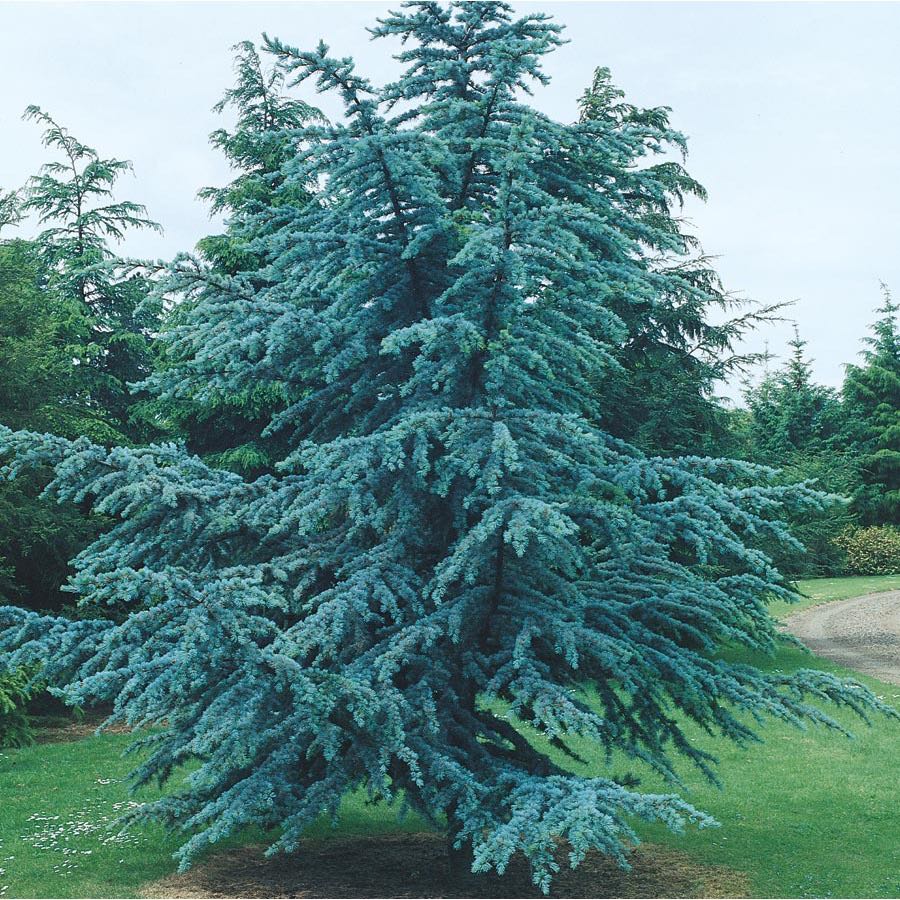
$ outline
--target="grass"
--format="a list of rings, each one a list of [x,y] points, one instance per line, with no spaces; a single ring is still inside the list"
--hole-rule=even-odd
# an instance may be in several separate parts
[[[142,826],[123,833],[113,824],[128,803],[150,800],[159,795],[159,791],[148,787],[133,796],[128,791],[127,775],[135,766],[135,757],[122,755],[134,739],[126,734],[103,734],[76,741],[37,745],[23,749],[0,751],[0,897],[134,897],[140,885],[172,873],[177,865],[171,855],[186,840],[184,834],[169,834],[160,826]],[[411,814],[403,823],[390,811],[368,805],[363,797],[351,796],[343,801],[340,836],[424,831],[427,825]],[[261,830],[248,829],[216,848],[266,839]],[[336,834],[325,818],[310,829],[310,837],[324,837]]]
[[[140,882],[167,874],[173,866],[170,856],[178,842],[166,837],[161,829],[149,828],[106,844],[104,840],[118,833],[104,827],[130,799],[124,782],[135,761],[120,755],[132,740],[128,735],[112,734],[73,742],[40,745],[20,750],[0,752],[0,865],[5,870],[0,879],[5,896],[103,897],[128,895]]]
[[[766,741],[744,750],[705,735],[695,735],[698,744],[716,753],[725,790],[720,791],[689,770],[684,772],[686,798],[721,821],[721,828],[674,835],[651,825],[640,829],[645,839],[685,851],[699,862],[726,866],[749,873],[754,896],[812,897],[900,897],[900,843],[897,839],[896,808],[898,781],[895,759],[900,733],[900,723],[878,717],[870,727],[841,715],[857,736],[851,740],[819,728],[802,731],[771,723],[760,732]],[[120,837],[105,826],[129,799],[125,779],[135,760],[120,755],[131,740],[128,735],[106,734],[71,743],[48,744],[0,754],[0,888],[6,897],[133,897],[139,885],[170,873],[175,868],[171,855],[183,838],[151,826]],[[423,830],[424,824],[412,817],[400,823],[392,810],[368,805],[356,796],[345,799],[339,836]],[[900,587],[900,578],[888,579],[831,579],[800,584],[812,603]],[[786,645],[772,658],[742,654],[739,658],[769,670],[787,671],[811,665],[834,672],[841,669]],[[860,680],[900,707],[900,687],[859,676]],[[310,836],[323,837],[335,834],[324,820],[311,829]],[[587,771],[607,773],[600,756],[590,757]],[[642,790],[671,790],[648,776]],[[245,833],[229,843],[260,839],[260,833]],[[615,771],[634,770],[634,766],[618,760]],[[154,793],[147,789],[134,800],[148,800]]]
[[[819,727],[801,731],[779,723],[771,723],[758,732],[765,742],[743,750],[721,740],[696,734],[696,743],[717,754],[724,790],[717,790],[696,773],[685,771],[686,799],[721,822],[718,829],[672,835],[655,826],[643,829],[644,838],[684,850],[701,862],[727,866],[749,873],[753,897],[900,897],[900,842],[897,838],[898,775],[895,762],[900,733],[900,722],[878,716],[869,727],[849,713],[834,716],[854,733],[852,740]],[[744,653],[733,656],[768,670],[790,671],[811,666],[841,674],[852,674],[798,649],[783,647],[774,659]],[[890,704],[900,707],[900,687],[857,676]],[[642,787],[650,790],[655,783],[649,778]]]

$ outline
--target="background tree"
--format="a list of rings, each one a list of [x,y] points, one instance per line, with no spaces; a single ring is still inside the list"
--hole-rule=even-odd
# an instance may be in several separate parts
[[[80,143],[38,107],[29,107],[25,115],[45,125],[44,145],[60,153],[61,160],[47,163],[23,190],[0,195],[0,225],[15,225],[32,212],[45,227],[33,242],[16,240],[0,243],[0,424],[51,432],[73,439],[82,436],[110,445],[134,439],[148,429],[136,427],[131,417],[127,383],[148,374],[150,328],[157,322],[147,303],[147,284],[138,276],[124,276],[108,242],[122,238],[129,227],[156,228],[139,204],[110,200],[115,182],[131,165],[121,160],[100,158],[94,149]],[[97,534],[99,522],[76,503],[59,505],[40,496],[50,471],[38,470],[26,478],[0,485],[0,544],[3,558],[0,594],[32,608],[60,608],[66,596],[59,592],[70,570],[67,563]]]
[[[86,435],[97,441],[121,441],[121,435],[108,424],[89,398],[92,379],[83,366],[74,365],[90,336],[90,322],[78,305],[49,295],[42,282],[38,248],[23,240],[0,241],[0,423],[10,427],[49,431],[71,438]],[[97,533],[97,521],[88,517],[76,504],[59,505],[39,496],[51,473],[39,469],[16,481],[0,483],[0,597],[34,608],[58,608],[64,601],[60,590],[70,570],[68,563]]]
[[[900,340],[897,323],[898,306],[894,303],[887,287],[883,285],[884,301],[878,312],[880,316],[866,341],[869,349],[864,351],[862,365],[848,365],[843,388],[844,401],[850,417],[849,429],[860,453],[861,481],[854,498],[854,506],[864,524],[887,525],[900,525]]]
[[[674,213],[687,195],[706,199],[705,190],[674,160],[645,165],[639,177],[625,179],[616,199],[632,218],[655,234],[664,250],[667,236],[683,255],[676,259],[662,251],[656,261],[647,259],[649,290],[645,296],[610,296],[608,303],[627,331],[611,351],[623,370],[616,379],[599,372],[594,382],[602,401],[602,427],[651,453],[678,454],[731,453],[734,449],[727,410],[715,395],[717,384],[745,371],[760,361],[760,353],[737,353],[735,347],[750,330],[777,317],[784,304],[754,307],[724,293],[718,276],[702,253],[684,256],[684,250],[699,249]],[[623,92],[611,83],[609,69],[597,68],[590,87],[580,99],[580,120],[613,130],[666,130],[673,150],[686,154],[684,138],[668,129],[667,109],[642,109],[625,102]],[[608,169],[595,172],[596,188],[608,190],[611,180],[622,181],[621,171]]]
[[[21,200],[17,191],[5,191],[0,187],[0,231],[7,226],[17,224],[21,219]]]
[[[265,281],[255,276],[268,264],[265,238],[275,232],[294,208],[303,206],[310,198],[306,186],[285,178],[283,170],[296,152],[298,131],[309,121],[322,118],[316,109],[284,92],[284,73],[276,67],[266,69],[253,42],[244,41],[234,47],[236,82],[213,109],[221,113],[232,107],[238,114],[234,130],[219,129],[211,134],[211,144],[224,153],[238,176],[224,188],[205,188],[199,195],[211,202],[213,212],[227,214],[226,233],[208,236],[198,243],[198,251],[208,268],[196,268],[187,257],[179,263],[184,276],[178,285],[168,284],[173,305],[164,322],[157,348],[160,356],[154,374],[144,385],[153,399],[143,407],[153,421],[167,421],[176,433],[186,438],[188,448],[214,464],[252,476],[268,469],[287,452],[284,442],[262,434],[273,414],[284,407],[288,396],[277,371],[248,383],[223,385],[219,377],[213,331],[234,312],[214,275],[243,276],[251,292]]]
[[[760,460],[787,459],[795,455],[814,454],[833,450],[842,443],[842,417],[839,398],[836,392],[813,381],[811,362],[806,355],[807,342],[801,339],[795,325],[793,340],[789,341],[790,355],[784,366],[765,376],[758,386],[747,388],[745,398],[752,415],[750,439],[753,457]]]
[[[122,433],[133,439],[140,437],[141,428],[131,421],[130,408],[133,401],[126,386],[147,376],[150,368],[149,338],[158,321],[158,312],[147,301],[148,285],[140,273],[127,274],[111,249],[110,242],[121,240],[129,228],[162,230],[147,217],[145,207],[132,201],[112,201],[113,190],[119,177],[132,168],[128,161],[100,157],[94,149],[80,142],[39,107],[29,106],[24,116],[44,126],[43,144],[58,153],[59,159],[46,163],[22,191],[21,212],[37,214],[39,224],[48,226],[36,238],[41,268],[49,288],[62,302],[77,301],[91,321],[90,342],[85,346],[81,364],[89,366],[95,377],[90,396],[95,408],[104,410]]]
[[[811,363],[806,354],[806,345],[795,328],[793,339],[789,342],[790,354],[783,366],[765,374],[759,384],[747,387],[744,394],[750,416],[743,424],[744,457],[759,463],[777,466],[781,471],[781,481],[786,484],[808,481],[821,490],[846,498],[853,494],[859,481],[857,455],[848,444],[845,432],[845,415],[838,392],[813,382]],[[814,513],[808,512],[788,518],[791,529],[803,547],[766,545],[781,570],[794,576],[836,575],[842,572],[844,554],[834,541],[855,519],[846,503],[837,503]]]
[[[789,503],[818,505],[811,491],[760,485],[772,473],[749,464],[701,458],[650,458],[596,426],[603,414],[594,384],[599,371],[618,378],[613,349],[629,332],[616,307],[666,294],[658,256],[686,260],[691,242],[668,219],[635,215],[631,196],[672,192],[646,159],[680,138],[661,111],[634,121],[554,122],[520,100],[522,90],[544,81],[540,59],[560,42],[559,28],[537,13],[513,20],[507,5],[494,3],[421,4],[388,15],[373,33],[402,38],[403,77],[380,89],[356,73],[351,61],[266,41],[295,85],[312,78],[345,102],[344,122],[311,126],[285,170],[285,182],[316,191],[313,202],[285,209],[284,225],[260,241],[268,265],[230,277],[199,268],[194,276],[222,293],[217,338],[206,358],[229,389],[277,371],[292,396],[269,427],[287,435],[293,449],[272,473],[252,481],[208,465],[174,445],[108,451],[87,441],[4,430],[0,443],[12,476],[34,465],[53,465],[55,495],[91,499],[118,523],[78,558],[74,585],[88,610],[125,609],[123,617],[72,621],[3,609],[0,642],[14,666],[37,658],[70,701],[113,700],[117,719],[160,726],[136,779],[167,778],[184,762],[197,761],[184,787],[135,813],[194,828],[181,860],[249,822],[279,828],[275,848],[294,848],[308,824],[356,788],[446,822],[454,845],[471,847],[474,870],[504,869],[516,851],[529,857],[537,884],[548,888],[559,838],[568,841],[573,866],[593,846],[622,859],[632,818],[660,819],[672,828],[710,821],[677,796],[644,793],[617,781],[613,767],[597,778],[573,775],[515,726],[523,722],[576,760],[581,739],[646,763],[676,783],[675,759],[682,755],[712,777],[711,760],[694,746],[676,714],[741,743],[753,738],[741,712],[834,724],[805,697],[863,707],[880,705],[866,690],[822,673],[765,674],[713,652],[726,641],[767,649],[778,636],[764,603],[790,594],[764,554],[747,547],[750,534],[765,531],[790,539],[774,516]]]

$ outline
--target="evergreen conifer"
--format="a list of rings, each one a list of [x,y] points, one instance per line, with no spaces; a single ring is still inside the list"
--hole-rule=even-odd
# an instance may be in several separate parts
[[[158,308],[146,302],[149,285],[139,270],[128,271],[112,250],[111,241],[120,241],[130,229],[162,230],[159,225],[148,218],[144,206],[132,201],[115,201],[112,194],[117,180],[132,168],[129,161],[101,157],[94,149],[83,143],[38,106],[28,106],[24,117],[44,126],[43,143],[60,157],[43,165],[22,190],[21,213],[36,215],[39,224],[47,226],[35,239],[40,252],[40,268],[49,288],[63,305],[76,301],[91,321],[90,341],[83,347],[81,364],[89,366],[95,377],[91,393],[93,405],[114,421],[125,438],[134,439],[143,429],[131,421],[132,398],[127,386],[147,376],[150,370],[150,343],[152,332],[158,324]]]
[[[118,614],[75,621],[0,609],[0,643],[11,665],[41,658],[44,674],[73,702],[112,700],[115,720],[158,727],[135,777],[140,784],[195,761],[183,787],[135,813],[190,829],[181,862],[249,822],[280,829],[272,849],[293,849],[310,823],[352,790],[412,808],[447,828],[456,847],[471,847],[474,871],[504,870],[514,852],[527,855],[537,884],[549,888],[560,838],[575,866],[592,847],[623,860],[633,817],[660,820],[673,829],[711,821],[675,794],[647,793],[606,772],[578,776],[564,763],[584,742],[644,763],[676,784],[675,759],[685,757],[714,779],[713,760],[692,742],[687,722],[746,744],[754,716],[838,726],[814,702],[832,700],[860,711],[880,704],[867,690],[820,672],[764,673],[715,653],[726,642],[770,650],[778,636],[765,604],[791,592],[750,538],[760,532],[791,540],[777,518],[787,504],[819,505],[818,494],[768,484],[772,471],[724,459],[649,457],[603,431],[595,379],[620,377],[613,349],[627,332],[616,308],[665,296],[681,276],[658,259],[684,260],[692,249],[666,209],[675,198],[672,171],[645,163],[682,139],[661,109],[559,124],[523,102],[522,95],[545,80],[540,60],[561,42],[560,29],[540,13],[514,19],[504,3],[411,3],[380,21],[374,36],[401,38],[402,78],[379,89],[324,46],[305,52],[274,39],[265,42],[294,86],[310,80],[344,100],[343,122],[311,125],[284,169],[285,184],[316,191],[312,202],[287,208],[282,225],[259,240],[266,265],[251,273],[196,273],[228,298],[207,353],[221,387],[239,390],[276,372],[294,397],[269,425],[293,446],[276,471],[253,480],[208,466],[176,445],[108,450],[87,441],[3,430],[0,444],[10,475],[43,463],[54,467],[53,495],[93,502],[118,523],[79,557],[72,585],[84,606]]]
[[[854,498],[854,505],[865,524],[900,526],[900,334],[898,330],[898,308],[886,286],[882,285],[884,302],[877,311],[880,315],[866,341],[868,347],[863,354],[863,365],[847,365],[843,394],[852,424],[853,436],[861,453],[861,484]]]

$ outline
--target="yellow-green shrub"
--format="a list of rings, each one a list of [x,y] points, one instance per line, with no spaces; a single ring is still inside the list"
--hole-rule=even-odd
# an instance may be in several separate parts
[[[835,539],[835,543],[847,554],[846,570],[848,574],[859,575],[885,575],[900,574],[900,530],[889,526],[849,527]]]

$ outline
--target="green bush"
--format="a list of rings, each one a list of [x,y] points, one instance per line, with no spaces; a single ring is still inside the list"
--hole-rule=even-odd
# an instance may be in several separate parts
[[[30,721],[26,707],[33,693],[32,684],[33,670],[26,667],[0,672],[0,747],[22,747],[33,743],[33,736]]]
[[[835,539],[835,544],[846,553],[846,569],[848,574],[857,575],[887,575],[900,574],[900,530],[891,526],[849,527]]]

